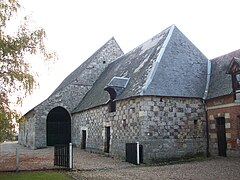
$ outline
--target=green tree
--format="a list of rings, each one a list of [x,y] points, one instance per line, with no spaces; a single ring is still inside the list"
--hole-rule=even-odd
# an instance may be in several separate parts
[[[11,108],[11,103],[19,104],[20,105],[23,99],[26,95],[31,94],[34,88],[37,84],[35,79],[34,74],[31,70],[29,64],[26,60],[26,56],[33,55],[41,55],[42,59],[47,60],[51,59],[55,59],[55,53],[48,51],[45,45],[44,41],[46,37],[46,34],[43,28],[30,28],[30,22],[27,16],[23,18],[22,22],[16,29],[14,33],[10,33],[8,26],[11,25],[12,27],[12,19],[18,14],[21,9],[21,6],[18,0],[0,0],[0,142],[11,138],[14,132],[14,120],[18,120],[20,116],[17,111]],[[12,97],[16,97],[15,99]]]

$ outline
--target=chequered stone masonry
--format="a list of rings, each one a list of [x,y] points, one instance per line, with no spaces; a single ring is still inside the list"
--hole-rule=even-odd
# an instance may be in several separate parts
[[[110,149],[110,153],[112,156],[124,158],[125,156],[125,144],[131,142],[140,142],[143,146],[144,160],[176,157],[205,152],[206,145],[205,138],[205,113],[203,104],[200,99],[186,98],[154,97],[148,97],[136,97],[123,100],[116,102],[116,112],[109,113],[107,105],[96,107],[73,115],[72,124],[72,140],[75,145],[80,146],[81,142],[81,135],[82,129],[87,130],[87,149],[96,150],[101,152],[104,151],[104,145],[106,141],[105,132],[105,127],[110,126],[111,134]]]

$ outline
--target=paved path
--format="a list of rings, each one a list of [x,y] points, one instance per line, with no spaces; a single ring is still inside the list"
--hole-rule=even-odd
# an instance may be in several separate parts
[[[221,157],[207,159],[203,161],[180,164],[160,166],[149,166],[147,167],[143,165],[137,166],[122,161],[96,154],[83,151],[78,148],[74,148],[74,171],[68,173],[77,179],[116,179],[123,180],[127,179],[130,180],[141,179],[145,180],[152,179],[184,179],[191,180],[189,179],[199,180],[204,179],[208,180],[217,179],[240,180],[240,157],[234,158],[219,158]],[[7,170],[15,170],[15,152],[17,147],[19,149],[20,157],[20,170],[29,170],[50,169],[57,168],[53,166],[53,147],[35,150],[32,150],[16,143],[7,142],[0,144],[0,171]]]
[[[53,147],[49,148],[33,150],[18,144],[17,142],[5,142],[1,144],[0,145],[0,171],[9,171],[16,170],[16,149],[18,149],[19,155],[19,170],[37,170],[52,169],[57,168],[53,166]]]

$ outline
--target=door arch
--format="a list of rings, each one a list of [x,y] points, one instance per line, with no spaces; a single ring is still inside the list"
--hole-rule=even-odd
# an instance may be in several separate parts
[[[67,144],[71,142],[71,119],[70,115],[66,109],[64,108],[59,106],[54,108],[48,113],[47,120],[47,125],[46,129],[47,135],[47,146],[52,146],[56,144]]]

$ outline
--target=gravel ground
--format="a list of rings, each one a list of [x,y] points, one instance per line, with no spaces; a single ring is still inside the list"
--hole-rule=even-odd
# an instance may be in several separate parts
[[[113,179],[126,180],[124,179],[132,180],[139,179],[146,180],[153,179],[151,180],[158,179],[182,179],[187,180],[185,179],[203,180],[201,179],[208,180],[216,179],[240,180],[240,160],[235,158],[213,158],[215,159],[200,161],[202,162],[195,162],[180,164],[162,166],[140,167],[132,167],[124,169],[103,170],[75,172],[76,179]]]
[[[90,153],[83,151],[78,148],[74,148],[74,170],[68,173],[75,179],[121,179],[119,180],[126,179],[130,180],[133,179],[195,179],[219,179],[240,180],[240,157],[235,158],[231,157],[225,158],[220,157],[212,158],[200,161],[190,162],[182,164],[167,165],[161,166],[147,166],[143,165],[137,166],[124,161],[118,160],[98,154]],[[19,148],[20,158],[20,170],[36,170],[53,169],[59,167],[53,166],[53,147],[35,150],[24,147],[14,142],[8,142],[0,144],[0,171],[15,170],[15,156],[16,148]]]

